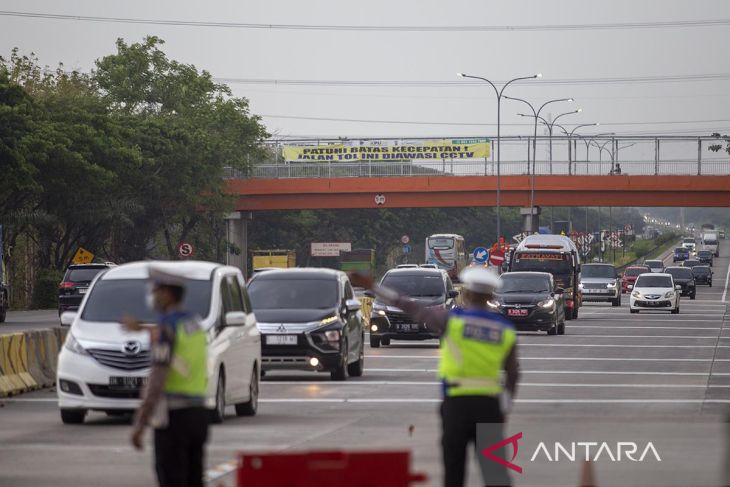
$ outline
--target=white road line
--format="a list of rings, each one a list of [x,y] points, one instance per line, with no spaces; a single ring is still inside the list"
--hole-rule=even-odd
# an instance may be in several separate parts
[[[728,286],[728,284],[730,280],[730,266],[728,266],[728,270],[726,276],[724,288],[723,293],[721,299],[722,302],[726,301]]]
[[[730,362],[730,359],[714,359],[710,358],[706,359],[696,358],[636,358],[614,357],[529,357],[519,356],[518,360],[554,360],[558,361],[562,360],[571,361],[647,361],[651,362],[656,361],[681,362]],[[375,358],[409,359],[438,359],[438,356],[430,355],[418,356],[405,355],[401,356],[366,356],[366,358],[377,359]]]
[[[629,329],[641,329],[656,330],[665,329],[669,330],[673,329],[682,330],[722,330],[722,327],[697,327],[691,326],[687,327],[677,326],[633,326],[610,327],[614,329],[618,328]],[[610,328],[603,325],[577,325],[568,327],[567,330],[573,331],[588,328],[605,329]],[[694,320],[699,321],[705,322],[705,320]],[[607,321],[606,319],[601,321]]]
[[[533,347],[537,346],[544,347],[586,347],[609,348],[708,348],[712,349],[717,348],[730,348],[730,346],[701,345],[648,345],[626,344],[592,344],[558,343],[547,344],[535,343],[527,343],[521,342],[518,347]]]
[[[618,387],[631,388],[699,388],[703,389],[710,388],[730,388],[730,384],[726,385],[688,384],[643,384],[621,383],[540,383],[520,382],[518,387],[580,387],[603,388],[614,388]],[[318,385],[323,385],[335,387],[344,386],[379,385],[388,386],[402,386],[406,385],[423,386],[440,386],[442,382],[436,381],[361,381],[341,382],[319,381],[279,381],[275,382],[265,382],[266,385],[284,385],[288,386],[295,385],[307,386]]]
[[[707,377],[711,374],[708,372],[666,372],[644,371],[612,371],[560,370],[544,370],[520,370],[521,374],[544,374],[587,375],[646,375],[669,376],[696,376]],[[380,368],[367,368],[365,372],[398,373],[402,373],[406,372],[413,373],[436,373],[437,369],[422,368],[418,369],[414,368],[408,369]],[[718,373],[716,372],[711,375],[718,376],[730,376],[730,373]]]
[[[705,317],[721,317],[722,313],[720,312],[711,314],[703,313],[686,313],[680,312],[680,315],[678,317],[670,318],[679,321],[684,321],[680,318],[684,316]],[[650,311],[651,315],[649,316],[670,316],[669,310],[661,310],[647,309],[641,311]],[[591,316],[617,316],[617,313],[591,313]],[[638,318],[629,314],[627,314],[625,319],[633,319]],[[682,308],[682,304],[680,304],[680,308]],[[660,315],[659,312],[663,313]]]
[[[585,327],[592,327],[610,328],[609,326],[603,325],[584,325],[585,322],[591,323],[597,321],[603,322],[624,323],[628,323],[633,324],[635,321],[629,317],[624,318],[603,318],[599,320],[595,320],[580,321],[574,324],[566,324],[568,329],[577,329]],[[688,319],[674,320],[675,322],[682,323],[689,323],[693,322],[706,323],[723,323],[723,315],[718,314],[716,320],[702,319]],[[667,318],[662,316],[661,319],[646,319],[652,315],[645,315],[641,317],[641,323],[649,323],[653,322],[662,323],[667,323]],[[634,326],[625,326],[627,327],[634,328]],[[659,315],[654,315],[658,318],[661,316]]]

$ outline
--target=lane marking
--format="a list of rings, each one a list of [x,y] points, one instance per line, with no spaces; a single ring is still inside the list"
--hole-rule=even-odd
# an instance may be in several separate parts
[[[518,343],[519,347],[535,346],[554,347],[587,347],[618,348],[708,348],[715,349],[716,345],[648,345],[626,344],[579,344],[559,343],[551,344],[529,343]],[[716,348],[730,348],[730,346],[720,346]]]
[[[727,270],[723,293],[721,299],[722,302],[726,301],[728,286],[728,285],[730,278],[730,266],[728,266],[728,272]]]
[[[678,326],[635,326],[630,326],[613,327],[613,328],[634,329],[646,329],[653,330],[666,329],[689,330],[722,330],[722,327],[698,327],[690,326],[686,327]],[[584,328],[606,329],[608,327],[601,325],[579,325],[581,326],[568,327],[566,329],[574,332]],[[706,320],[692,320],[699,322],[706,322]],[[605,322],[609,320],[601,320]],[[572,334],[569,336],[577,336]]]
[[[676,361],[699,362],[713,362],[712,358],[705,359],[701,358],[637,358],[615,357],[529,357],[519,356],[517,360],[555,360],[578,361],[665,361],[673,362]],[[402,356],[366,356],[366,358],[382,358],[405,359],[437,359],[440,357],[431,355],[423,356],[415,356],[406,355]],[[730,359],[713,359],[717,362],[730,362]]]
[[[662,384],[606,383],[539,383],[521,382],[517,385],[521,388],[524,387],[582,387],[605,388],[619,387],[634,388],[639,388],[643,387],[650,388],[730,388],[730,384],[724,385],[688,384]],[[398,386],[404,385],[425,386],[440,386],[442,382],[436,381],[361,381],[353,382],[303,381],[282,381],[280,382],[270,382],[269,385],[300,385],[309,386],[313,385],[346,386],[371,385]]]
[[[700,376],[704,377],[711,376],[730,376],[730,373],[721,373],[715,372],[711,374],[708,372],[674,372],[652,371],[591,371],[581,370],[577,371],[573,370],[520,370],[521,374],[554,374],[597,375],[647,375],[670,376]],[[369,368],[364,370],[367,372],[396,373],[410,372],[413,373],[436,373],[438,369],[430,369],[426,368],[416,369],[407,369]]]

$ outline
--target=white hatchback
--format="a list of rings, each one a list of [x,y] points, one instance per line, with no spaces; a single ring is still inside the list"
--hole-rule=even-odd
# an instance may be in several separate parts
[[[638,276],[630,297],[630,313],[637,313],[641,310],[667,310],[674,314],[679,314],[681,286],[675,284],[671,274],[663,273],[646,273]]]
[[[208,334],[208,392],[206,402],[215,423],[223,420],[226,405],[234,405],[237,415],[255,415],[258,406],[261,354],[260,337],[240,269],[215,263],[194,261],[178,262],[152,262],[130,263],[107,270],[96,277],[77,312],[64,312],[61,317],[62,324],[71,326],[58,360],[57,389],[62,421],[66,423],[82,423],[89,410],[103,411],[110,415],[124,414],[136,408],[150,368],[150,344],[147,332],[134,333],[123,330],[119,320],[128,316],[152,323],[156,321],[156,314],[147,307],[145,299],[148,283],[148,269],[150,264],[187,276],[183,308],[200,316],[202,325]]]

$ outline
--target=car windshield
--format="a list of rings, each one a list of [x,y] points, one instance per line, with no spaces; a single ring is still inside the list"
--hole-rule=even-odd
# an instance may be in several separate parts
[[[711,256],[711,253],[712,252],[703,250],[698,252],[698,256],[703,257],[707,257]]]
[[[641,287],[646,288],[672,288],[672,278],[667,276],[645,275],[640,275],[635,286],[637,288]]]
[[[509,273],[502,276],[502,286],[499,291],[499,294],[518,293],[533,293],[548,292],[550,287],[549,278],[542,276],[533,276],[510,274]]]
[[[76,268],[68,269],[64,280],[70,282],[89,282],[93,280],[100,272],[106,269],[105,267],[98,267],[94,268]]]
[[[386,274],[382,282],[383,286],[390,288],[405,296],[418,297],[432,297],[443,296],[445,293],[445,288],[443,280],[440,276],[434,275],[408,275]]]
[[[683,243],[688,244],[695,244],[695,240],[692,238],[685,238],[683,241]]]
[[[252,280],[248,287],[249,296],[254,310],[259,309],[326,309],[338,307],[338,281],[332,278],[284,279],[280,278],[267,278],[265,273],[259,277]]]
[[[607,278],[611,279],[616,277],[616,271],[614,267],[609,265],[591,265],[587,264],[582,266],[581,273],[581,278]]]
[[[428,241],[429,248],[436,249],[434,248],[443,249],[449,249],[453,248],[454,243],[454,239],[450,238],[429,238]]]
[[[630,267],[632,268],[627,268],[624,274],[625,276],[630,277],[635,277],[640,275],[640,274],[648,272],[649,270],[648,268],[640,267]]]
[[[692,270],[684,268],[670,268],[665,271],[670,274],[675,278],[686,279],[691,279],[693,276]]]
[[[686,260],[683,265],[686,267],[692,267],[700,264],[700,262],[696,260]]]
[[[710,272],[710,268],[705,266],[697,266],[692,268],[692,272],[695,274],[709,274]]]
[[[570,255],[556,253],[540,252],[516,252],[513,258],[511,268],[512,271],[524,271],[547,272],[553,274],[570,274],[572,270],[570,259]]]
[[[688,253],[688,250],[685,248],[676,248],[675,251],[675,253],[680,253],[685,254],[683,253]]]
[[[664,266],[662,262],[660,261],[647,261],[646,260],[645,265],[651,269],[659,268],[663,268]]]
[[[125,317],[132,317],[141,321],[155,323],[159,317],[158,313],[147,306],[146,297],[149,281],[145,279],[103,279],[96,282],[88,298],[81,318],[88,321],[111,322],[119,322]],[[186,280],[182,309],[203,317],[207,316],[210,309],[211,283],[207,280]]]

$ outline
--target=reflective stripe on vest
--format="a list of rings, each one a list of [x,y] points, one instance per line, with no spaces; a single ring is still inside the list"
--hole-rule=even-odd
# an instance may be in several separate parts
[[[516,341],[516,334],[512,326],[496,320],[488,312],[455,310],[450,315],[446,330],[442,338],[439,368],[439,375],[446,385],[446,395],[451,396],[481,395],[496,396],[502,392],[501,373],[506,359]]]
[[[176,323],[176,334],[172,362],[164,387],[165,393],[199,397],[205,397],[207,390],[207,337],[205,332],[200,326],[197,320],[190,318],[185,318]]]

